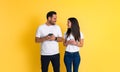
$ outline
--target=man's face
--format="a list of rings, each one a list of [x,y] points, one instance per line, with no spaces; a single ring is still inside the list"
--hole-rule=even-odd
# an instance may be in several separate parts
[[[57,16],[55,13],[53,16],[48,18],[48,20],[51,25],[55,25],[56,24]]]

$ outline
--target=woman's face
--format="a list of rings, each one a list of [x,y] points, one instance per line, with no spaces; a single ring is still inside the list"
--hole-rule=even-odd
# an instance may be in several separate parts
[[[71,21],[69,20],[68,19],[67,24],[68,28],[71,28]]]

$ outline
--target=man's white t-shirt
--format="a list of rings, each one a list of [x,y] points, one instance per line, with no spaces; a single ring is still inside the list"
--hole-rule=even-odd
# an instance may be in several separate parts
[[[44,25],[39,26],[36,33],[36,37],[40,37],[38,38],[43,37],[44,37],[48,35],[50,33],[54,34],[56,38],[57,37],[62,37],[62,33],[60,27],[57,25],[52,25],[48,26],[47,24],[42,24]],[[59,46],[57,41],[45,41],[41,43],[41,55],[54,55],[59,53]]]
[[[80,49],[80,47],[73,45],[69,45],[71,44],[67,45],[66,50],[68,52],[78,52]],[[73,35],[71,33],[69,37],[68,35],[67,41],[70,40],[75,40]],[[84,39],[83,33],[81,31],[80,33],[81,39]],[[65,32],[64,38],[67,38],[65,37],[67,36]]]

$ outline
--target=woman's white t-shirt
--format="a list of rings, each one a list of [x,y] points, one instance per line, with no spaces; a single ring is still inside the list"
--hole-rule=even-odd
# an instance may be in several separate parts
[[[80,49],[80,47],[73,45],[69,45],[71,44],[67,45],[66,50],[68,52],[78,52]],[[67,40],[66,38],[67,41],[70,40],[75,40],[73,35],[71,33],[70,36],[68,36]],[[81,33],[80,31],[81,39],[84,39],[82,31]],[[65,32],[64,37],[65,39],[67,35],[66,34]]]

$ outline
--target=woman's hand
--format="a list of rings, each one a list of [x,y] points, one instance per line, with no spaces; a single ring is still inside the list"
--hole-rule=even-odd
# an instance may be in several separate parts
[[[78,43],[74,40],[70,40],[69,39],[68,44],[75,45]]]
[[[70,44],[70,45],[74,45],[80,47],[84,46],[83,45],[84,40],[82,39],[81,38],[80,42],[74,41],[76,40],[70,40],[62,42],[64,43],[64,46],[66,46]]]
[[[66,46],[70,44],[73,45],[75,43],[73,42],[75,41],[71,40],[66,41],[68,40],[64,40],[63,44],[65,45],[63,46]]]
[[[74,41],[76,40],[70,40],[66,42],[69,44],[74,45],[80,47],[84,46],[83,45],[84,40],[82,39],[81,38],[80,42]]]

